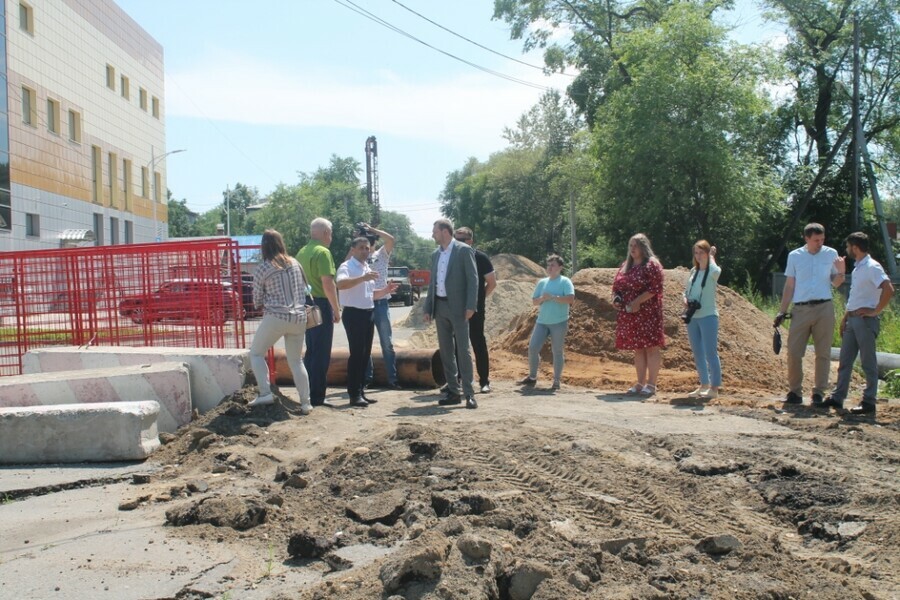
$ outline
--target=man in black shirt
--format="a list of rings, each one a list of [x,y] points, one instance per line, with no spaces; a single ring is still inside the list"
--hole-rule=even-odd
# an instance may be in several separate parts
[[[479,250],[474,249],[478,280],[478,292],[477,311],[469,321],[469,331],[472,348],[475,355],[476,368],[479,379],[479,385],[481,393],[487,393],[491,391],[489,373],[490,368],[488,349],[484,331],[485,321],[485,309],[486,297],[490,295],[496,287],[497,281],[493,266],[487,254]],[[454,238],[473,247],[474,241],[474,235],[471,229],[467,227],[461,227],[455,230]]]

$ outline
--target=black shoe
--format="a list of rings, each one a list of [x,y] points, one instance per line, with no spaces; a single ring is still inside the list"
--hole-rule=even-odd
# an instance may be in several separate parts
[[[444,384],[439,390],[440,393],[446,394],[450,392],[449,384]]]
[[[828,395],[824,400],[819,407],[826,409],[831,408],[838,410],[843,410],[843,402],[836,400],[832,395]]]
[[[366,400],[361,397],[356,398],[351,398],[349,405],[352,407],[366,408],[369,404]]]
[[[802,405],[802,397],[792,392],[789,392],[786,397],[782,402],[785,404]]]
[[[527,376],[521,380],[517,382],[517,384],[523,386],[532,387],[536,385],[536,379],[531,378],[530,376]]]
[[[338,408],[337,404],[330,400],[326,399],[321,402],[322,403],[318,405],[314,403],[313,402],[313,406],[322,406],[330,408]]]
[[[478,407],[477,403],[474,397],[472,396],[467,396],[466,399],[466,408],[469,409],[477,409]]]
[[[367,396],[363,394],[364,395],[361,395],[362,400],[369,404],[374,404],[378,402],[378,400],[370,398]]]
[[[870,403],[864,402],[857,406],[849,409],[849,414],[856,416],[869,415],[876,415],[876,406],[874,403]]]
[[[394,390],[402,390],[403,388],[399,383],[395,382],[396,383],[388,383],[385,387],[385,389]]]
[[[817,393],[813,393],[811,399],[811,406],[815,408],[824,408],[824,400],[822,395]]]
[[[448,395],[438,401],[439,406],[457,405],[462,402],[462,398],[459,394],[448,393]]]

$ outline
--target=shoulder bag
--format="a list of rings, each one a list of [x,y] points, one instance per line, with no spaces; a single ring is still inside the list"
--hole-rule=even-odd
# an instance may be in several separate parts
[[[323,321],[321,310],[319,306],[314,303],[314,299],[311,293],[307,293],[306,296],[305,308],[306,322],[306,328],[308,329],[320,325]],[[304,286],[308,288],[310,287],[304,270],[301,263],[297,261],[298,267],[300,268],[303,279]]]

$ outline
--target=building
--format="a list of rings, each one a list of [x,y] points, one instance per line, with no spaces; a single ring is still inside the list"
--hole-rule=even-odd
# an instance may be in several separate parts
[[[167,234],[166,180],[165,176],[164,61],[162,47],[111,0],[0,0],[5,26],[0,52],[0,74],[4,80],[0,93],[0,251],[44,249],[83,243],[102,245],[152,241]]]

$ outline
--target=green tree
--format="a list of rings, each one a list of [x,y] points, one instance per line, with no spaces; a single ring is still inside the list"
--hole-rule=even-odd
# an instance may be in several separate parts
[[[180,238],[183,237],[193,237],[199,234],[192,220],[197,216],[186,206],[187,202],[185,199],[179,200],[172,199],[171,191],[167,190],[168,220],[168,237]]]

